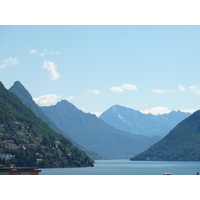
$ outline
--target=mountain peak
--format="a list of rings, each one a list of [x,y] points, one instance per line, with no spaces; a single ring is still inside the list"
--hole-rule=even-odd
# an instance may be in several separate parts
[[[118,105],[114,105],[107,110],[101,114],[99,118],[105,121],[112,126],[120,130],[128,132],[133,134],[144,135],[149,136],[158,135],[163,137],[164,136],[175,126],[181,121],[190,115],[189,113],[186,113],[178,111],[173,111],[167,114],[153,115],[149,113],[150,114],[145,114],[139,111],[126,107]]]
[[[66,103],[70,103],[65,99],[64,99],[60,101],[60,103],[65,104]]]
[[[10,88],[14,87],[17,88],[21,88],[22,90],[22,87],[25,91],[26,90],[22,83],[19,81],[15,81],[12,87]]]
[[[148,138],[149,137],[135,135],[125,132],[116,129],[94,115],[95,114],[85,113],[77,108],[72,104],[62,99],[62,101],[53,106],[45,107],[41,107],[44,113],[49,116],[50,119],[55,122],[56,125],[66,132],[69,137],[76,141],[90,151],[97,153],[103,157],[112,158],[126,158],[130,155],[136,154],[137,150],[141,152],[141,149],[145,149],[152,145],[155,141]]]
[[[0,88],[4,88],[5,90],[5,88],[2,82],[0,80]]]
[[[62,100],[56,103],[58,104],[55,105],[62,106],[66,106],[73,105],[73,104],[64,99],[65,100]]]
[[[22,85],[20,81],[16,81],[15,80],[14,85]]]
[[[13,85],[9,90],[10,91],[14,93],[18,96],[17,93],[21,95],[26,95],[27,98],[28,96],[29,100],[31,98],[32,99],[31,95],[30,94],[27,90],[21,83],[20,81],[15,81]]]

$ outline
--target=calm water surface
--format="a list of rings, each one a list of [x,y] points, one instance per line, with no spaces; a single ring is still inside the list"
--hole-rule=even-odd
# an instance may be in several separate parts
[[[79,168],[58,168],[42,169],[40,175],[161,175],[164,173],[170,173],[173,175],[196,175],[198,171],[199,173],[200,171],[200,162],[177,161],[133,161],[122,159],[118,159],[120,160],[95,160],[95,166],[93,167]]]

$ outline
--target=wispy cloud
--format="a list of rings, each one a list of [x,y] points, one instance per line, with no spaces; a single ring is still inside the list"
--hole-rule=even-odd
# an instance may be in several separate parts
[[[178,85],[176,89],[171,90],[167,91],[173,93],[178,92],[185,92],[186,90],[182,85]]]
[[[15,66],[19,64],[18,59],[19,58],[15,58],[9,57],[11,58],[5,59],[3,60],[1,66],[0,64],[0,69],[3,69],[7,67],[8,66]]]
[[[197,94],[200,94],[200,89],[198,85],[192,85],[194,86],[190,86],[189,89],[191,91]]]
[[[33,98],[34,101],[40,106],[48,106],[55,105],[61,98],[61,96],[59,95],[53,94],[50,94],[46,95],[40,96],[37,98]]]
[[[47,54],[52,54],[59,55],[59,52],[57,51],[58,52],[48,51],[45,49],[44,50],[42,53],[38,53],[38,55],[43,56],[45,56]]]
[[[91,114],[93,114],[97,116],[98,117],[104,112],[91,112]]]
[[[185,109],[183,110],[179,110],[182,112],[191,113],[191,114],[195,112],[196,111],[198,110],[196,109]]]
[[[170,110],[166,107],[155,107],[141,111],[141,113],[148,114],[149,114],[149,113],[154,115],[165,114],[170,113]]]
[[[96,90],[89,90],[85,93],[87,94],[89,93],[92,94],[100,94],[100,91]]]
[[[160,94],[165,93],[165,90],[157,89],[152,89],[154,90],[150,90],[154,93],[159,93]]]
[[[156,115],[163,114],[167,114],[171,112],[168,108],[169,107],[155,107],[148,109],[147,109],[139,112],[146,114],[151,114]],[[182,112],[191,113],[191,114],[195,112],[197,110],[195,109],[186,109],[182,110],[179,110]]]
[[[138,91],[137,85],[136,87],[134,84],[124,84],[126,83],[122,84],[122,86],[121,87],[126,90],[137,91]]]
[[[112,87],[109,89],[113,92],[119,93],[123,92],[123,89],[120,87]]]
[[[68,96],[70,97],[66,98],[67,101],[70,101],[75,99],[76,98],[72,96]]]
[[[137,91],[138,91],[138,89],[136,85],[132,84],[124,84],[126,83],[122,84],[121,86],[117,87],[112,87],[109,89],[113,92],[120,93],[120,92],[124,92],[124,90]]]
[[[185,92],[185,88],[181,85],[176,86],[178,87],[178,91],[181,92]]]
[[[46,69],[50,72],[50,76],[49,80],[52,81],[54,81],[58,79],[61,75],[56,71],[57,67],[58,66],[53,63],[54,62],[44,60],[43,63],[42,67],[45,69]]]
[[[32,55],[34,54],[39,50],[35,49],[30,49],[30,54]]]
[[[35,54],[41,56],[45,56],[47,54],[51,54],[58,55],[61,54],[57,51],[48,51],[45,49],[44,48],[43,52],[39,52],[38,49],[30,49],[30,53],[31,55]]]

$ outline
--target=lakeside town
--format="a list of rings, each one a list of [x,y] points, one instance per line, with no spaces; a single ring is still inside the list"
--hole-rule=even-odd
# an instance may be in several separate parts
[[[36,132],[32,132],[30,128],[26,123],[27,122],[21,122],[13,121],[12,123],[8,122],[3,122],[5,123],[0,124],[0,148],[1,146],[0,153],[0,159],[2,160],[2,164],[6,164],[11,163],[10,166],[16,166],[12,163],[15,163],[15,159],[16,155],[19,155],[20,150],[26,150],[27,154],[35,160],[35,165],[38,166],[43,166],[43,160],[48,157],[56,155],[57,158],[53,164],[58,165],[58,162],[65,162],[65,159],[62,154],[63,154],[59,147],[60,143],[61,142],[57,139],[56,139],[51,143],[47,146],[45,139],[42,135],[41,133]],[[72,152],[68,151],[66,155],[70,158],[72,156]],[[48,148],[48,152],[46,151]],[[34,151],[34,156],[33,154]],[[56,162],[57,159],[57,164]]]

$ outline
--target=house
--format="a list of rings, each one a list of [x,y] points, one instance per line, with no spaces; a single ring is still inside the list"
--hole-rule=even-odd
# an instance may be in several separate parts
[[[37,163],[41,162],[43,160],[41,159],[37,159]]]
[[[40,142],[42,142],[42,137],[36,137],[36,140]]]
[[[13,149],[19,149],[20,147],[15,144],[11,143],[6,143],[6,146],[5,144],[4,148]]]
[[[67,154],[69,155],[68,156],[72,157],[70,156],[72,156],[72,152],[71,152]]]
[[[54,142],[57,149],[58,147],[58,146],[60,143],[60,141],[56,140]]]

